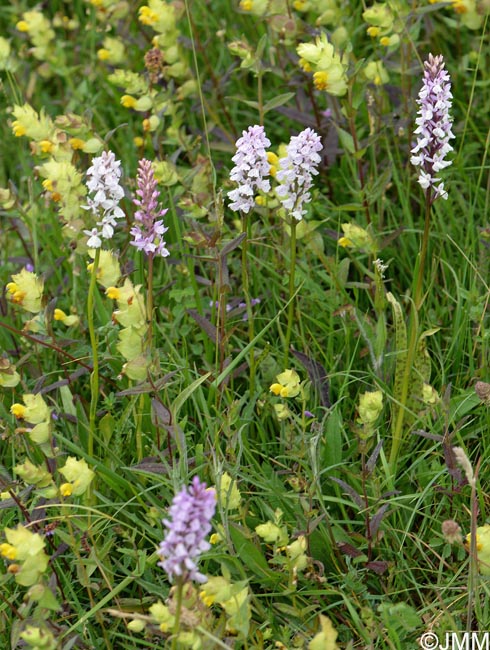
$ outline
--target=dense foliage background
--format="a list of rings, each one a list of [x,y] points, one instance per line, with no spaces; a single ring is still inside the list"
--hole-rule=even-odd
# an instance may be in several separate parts
[[[147,4],[113,0],[13,1],[0,7],[1,142],[0,171],[0,279],[5,289],[0,305],[1,544],[0,638],[4,648],[321,648],[414,648],[422,635],[490,629],[487,558],[489,405],[488,335],[490,76],[488,0],[349,2],[342,0],[152,0]],[[166,530],[162,524],[174,495],[196,475],[217,491],[211,546],[199,563],[208,583],[186,584],[181,605],[156,552]],[[449,197],[429,204],[410,159],[425,59],[442,54],[453,86],[451,166],[441,172]],[[94,158],[109,150],[121,161],[124,216],[100,254],[86,246],[93,216],[87,206],[87,172]],[[306,215],[297,224],[281,203],[276,177],[290,139],[308,127],[320,136],[323,147]],[[259,191],[248,215],[229,209],[236,139],[251,125],[263,125],[270,141],[271,191]],[[152,160],[164,216],[168,257],[148,257],[131,245],[139,160]],[[420,263],[423,241],[428,245],[425,265]]]

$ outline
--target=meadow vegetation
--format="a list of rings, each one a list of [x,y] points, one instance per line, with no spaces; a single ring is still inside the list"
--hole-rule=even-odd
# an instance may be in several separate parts
[[[51,0],[11,0],[0,7],[0,238],[2,295],[0,299],[0,647],[41,650],[170,648],[259,650],[412,649],[422,634],[490,630],[490,464],[489,284],[490,2],[486,0],[351,2],[347,0]]]

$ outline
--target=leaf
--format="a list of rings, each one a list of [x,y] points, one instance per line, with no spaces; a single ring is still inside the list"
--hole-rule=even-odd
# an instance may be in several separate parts
[[[269,567],[266,560],[260,550],[246,535],[243,528],[236,524],[230,523],[230,535],[237,555],[246,567],[258,576],[262,578],[273,579],[275,583],[277,578],[281,577],[276,575]]]
[[[336,477],[330,477],[330,479],[342,487],[345,492],[350,495],[357,506],[361,509],[365,509],[365,503],[362,497],[349,485],[344,481]]]
[[[378,510],[375,514],[370,521],[370,532],[372,538],[376,537],[378,530],[382,520],[388,509],[390,504],[385,502]]]
[[[188,309],[187,312],[189,316],[191,316],[212,341],[215,342],[222,339],[220,338],[218,339],[218,331],[216,327],[208,320],[203,316],[198,313],[196,309]]]
[[[171,415],[170,411],[166,408],[159,398],[151,398],[151,409],[152,407],[151,416],[152,424],[156,427],[165,427],[171,423]]]
[[[354,155],[355,151],[354,141],[352,135],[346,131],[340,128],[336,128],[338,133],[340,142],[345,151]]]
[[[250,107],[258,110],[259,109],[259,105],[257,101],[246,100],[239,96],[228,96],[224,99],[227,100],[231,100],[243,103]]]
[[[396,422],[402,396],[403,383],[407,360],[407,331],[403,312],[400,304],[395,298],[391,292],[387,292],[386,297],[392,307],[393,317],[395,328],[395,346],[396,358],[393,395],[394,399],[393,410],[393,422]]]
[[[384,442],[383,440],[380,440],[372,453],[366,463],[366,471],[369,476],[374,469],[381,450]]]
[[[219,253],[220,256],[225,256],[237,248],[243,241],[246,237],[248,233],[242,232],[239,236],[225,244]]]
[[[323,366],[318,362],[312,359],[305,354],[296,350],[292,349],[292,354],[300,361],[307,371],[309,377],[316,390],[318,391],[321,405],[327,408],[331,407],[329,384],[327,377],[327,372]]]
[[[274,98],[266,102],[264,106],[263,105],[263,110],[264,114],[286,103],[296,95],[292,92],[282,94],[278,95]]]

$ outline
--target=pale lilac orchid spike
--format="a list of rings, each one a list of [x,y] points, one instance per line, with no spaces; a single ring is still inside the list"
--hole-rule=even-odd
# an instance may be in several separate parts
[[[450,77],[444,66],[444,60],[442,55],[434,56],[430,53],[424,64],[424,75],[423,84],[416,101],[419,106],[418,116],[416,120],[417,127],[414,132],[417,137],[417,143],[412,150],[411,163],[415,166],[420,168],[418,181],[425,192],[431,204],[438,196],[447,199],[448,195],[441,179],[437,176],[440,171],[451,165],[451,161],[445,160],[446,155],[454,149],[448,142],[455,137],[452,131],[452,119],[450,115],[452,100]]]
[[[317,167],[321,160],[319,153],[323,147],[320,136],[312,128],[307,128],[296,136],[292,136],[286,150],[288,154],[278,162],[281,168],[275,176],[280,183],[275,192],[279,197],[284,207],[296,221],[301,221],[306,211],[303,205],[311,201],[310,189],[312,185],[312,176],[319,174]]]
[[[92,230],[83,230],[88,237],[87,246],[91,248],[101,248],[102,239],[112,239],[118,219],[124,217],[124,213],[118,204],[124,195],[124,191],[119,182],[122,173],[120,168],[121,162],[116,159],[113,151],[102,153],[100,157],[92,158],[92,164],[87,171],[88,179],[86,185],[89,192],[87,203],[83,208],[91,211],[94,216],[99,218]]]
[[[166,571],[170,581],[182,584],[188,581],[206,582],[207,578],[198,571],[197,562],[201,554],[210,548],[209,542],[205,540],[211,529],[211,520],[214,515],[216,507],[216,493],[214,489],[207,489],[206,484],[201,482],[196,475],[189,487],[184,487],[174,498],[169,511],[170,519],[164,519],[163,523],[167,530],[165,538],[161,543],[157,552],[161,559],[158,564]]]
[[[235,165],[230,174],[230,179],[237,183],[238,187],[229,192],[228,196],[231,202],[229,207],[234,211],[240,211],[247,214],[255,205],[255,194],[260,190],[267,193],[270,189],[270,181],[266,178],[269,174],[270,170],[266,149],[272,144],[267,137],[263,126],[254,125],[249,127],[236,142],[236,153],[232,159]]]
[[[165,257],[170,255],[163,237],[168,228],[163,225],[162,217],[169,211],[161,208],[158,201],[160,195],[151,162],[143,158],[138,165],[136,197],[133,198],[133,204],[139,208],[135,213],[135,225],[129,230],[134,239],[129,243],[149,256],[157,256]]]

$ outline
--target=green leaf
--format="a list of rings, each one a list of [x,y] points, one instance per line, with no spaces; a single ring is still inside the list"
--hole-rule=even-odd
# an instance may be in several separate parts
[[[289,92],[282,94],[278,95],[274,98],[266,102],[263,108],[263,112],[266,113],[288,102],[292,98],[294,97],[295,93]]]
[[[230,529],[230,535],[234,545],[237,555],[246,567],[253,572],[259,577],[269,579],[274,578],[274,574],[269,567],[266,560],[259,549],[246,535],[242,527],[235,524],[231,524]]]

